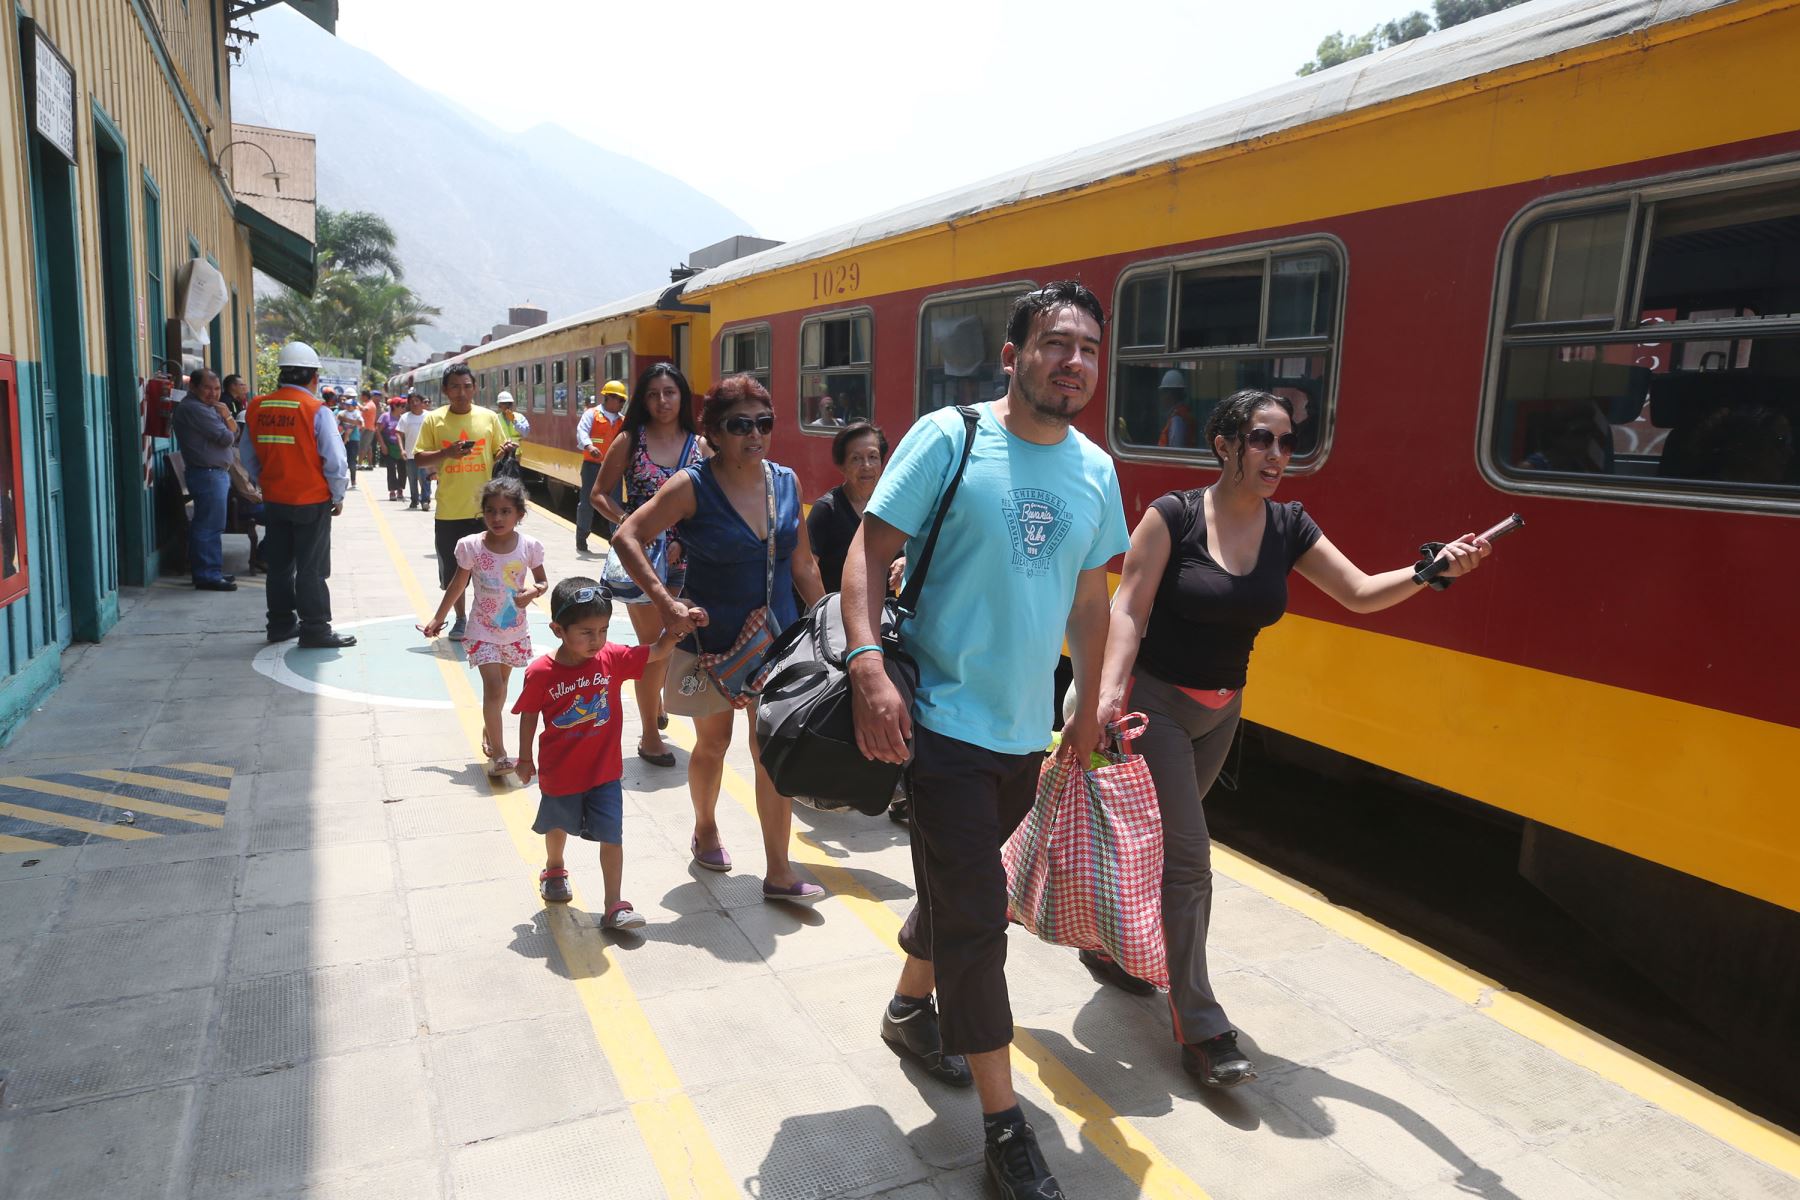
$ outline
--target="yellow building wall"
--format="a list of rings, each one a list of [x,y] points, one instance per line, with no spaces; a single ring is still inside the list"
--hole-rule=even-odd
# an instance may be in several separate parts
[[[190,235],[238,293],[238,343],[233,346],[230,304],[221,316],[224,372],[248,372],[253,284],[248,234],[235,222],[230,201],[211,165],[230,139],[229,74],[220,63],[219,100],[214,96],[210,10],[225,29],[224,0],[78,0],[33,0],[21,6],[70,62],[75,72],[77,161],[85,344],[90,373],[106,372],[93,113],[97,106],[121,133],[126,144],[134,314],[137,324],[137,375],[148,375],[150,344],[142,182],[147,171],[160,193],[164,313],[173,316],[175,270],[190,257]],[[6,200],[0,219],[0,270],[5,277],[5,312],[0,315],[0,351],[28,361],[37,359],[36,276],[28,169],[29,131],[20,82],[22,67],[15,24],[0,49],[7,67],[8,84],[0,90],[0,117],[9,132],[0,148],[0,193]],[[185,96],[207,145],[203,151],[177,97]],[[173,87],[158,53],[159,43],[177,82]]]

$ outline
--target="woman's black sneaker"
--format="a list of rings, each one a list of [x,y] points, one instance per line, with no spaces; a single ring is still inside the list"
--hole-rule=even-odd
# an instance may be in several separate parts
[[[990,1130],[985,1138],[984,1157],[986,1173],[1004,1200],[1064,1200],[1064,1193],[1055,1177],[1050,1173],[1039,1149],[1034,1130],[1029,1123],[1022,1121]]]
[[[928,999],[921,1004],[912,1004],[897,1012],[894,1001],[884,1008],[880,1029],[883,1039],[919,1062],[932,1077],[955,1087],[967,1087],[973,1084],[972,1073],[964,1056],[943,1054],[940,1026],[934,1004]]]
[[[1096,951],[1083,949],[1078,952],[1079,961],[1098,979],[1134,995],[1150,995],[1156,991],[1155,986],[1149,982],[1129,974],[1116,961]]]
[[[1183,1044],[1181,1052],[1183,1069],[1209,1087],[1228,1088],[1256,1079],[1256,1073],[1253,1064],[1238,1048],[1236,1030],[1229,1031],[1197,1044]]]

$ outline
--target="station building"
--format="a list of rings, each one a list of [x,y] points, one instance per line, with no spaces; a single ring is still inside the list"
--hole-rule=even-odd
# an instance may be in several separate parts
[[[0,310],[0,739],[60,681],[62,652],[74,641],[99,641],[120,619],[120,589],[153,582],[179,532],[179,496],[164,439],[147,436],[145,393],[157,394],[156,376],[179,375],[184,352],[223,373],[253,374],[254,269],[310,293],[314,268],[310,211],[311,141],[232,125],[230,57],[245,18],[279,0],[16,0],[12,35],[0,42],[5,84],[0,90],[0,270],[5,290]],[[214,316],[178,332],[193,275],[205,276],[227,300]],[[294,0],[292,6],[333,30],[338,0]],[[219,274],[185,267],[200,259]],[[295,170],[296,145],[309,161]]]

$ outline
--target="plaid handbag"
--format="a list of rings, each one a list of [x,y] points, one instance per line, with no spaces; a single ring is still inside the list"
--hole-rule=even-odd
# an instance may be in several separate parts
[[[1111,739],[1105,765],[1084,772],[1065,756],[1053,755],[1043,763],[1034,809],[1002,848],[1008,880],[1008,916],[1047,942],[1106,953],[1130,974],[1166,989],[1168,974],[1161,910],[1163,847],[1158,801],[1148,767],[1141,755],[1130,754],[1127,743],[1146,727],[1145,716],[1133,712],[1109,727]]]

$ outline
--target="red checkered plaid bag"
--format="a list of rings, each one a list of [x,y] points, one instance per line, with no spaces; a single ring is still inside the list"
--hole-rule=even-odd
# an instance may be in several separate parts
[[[1168,972],[1160,906],[1163,865],[1162,831],[1155,789],[1145,759],[1129,752],[1128,741],[1141,733],[1147,722],[1142,714],[1132,713],[1108,729],[1113,741],[1104,765],[1083,772],[1069,756],[1051,755],[1043,764],[1034,808],[1001,850],[1008,877],[1008,915],[1048,943],[1102,951],[1132,975],[1167,988]]]

